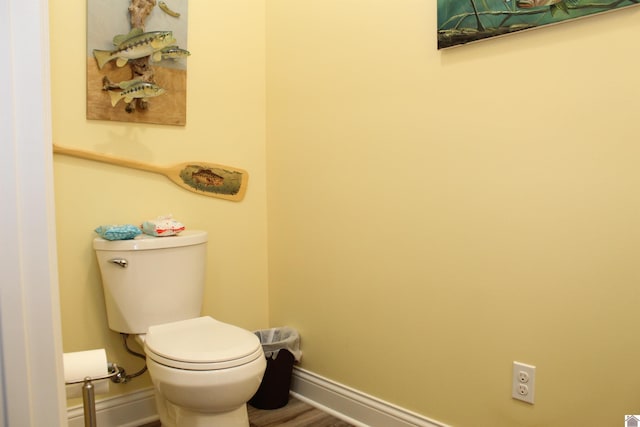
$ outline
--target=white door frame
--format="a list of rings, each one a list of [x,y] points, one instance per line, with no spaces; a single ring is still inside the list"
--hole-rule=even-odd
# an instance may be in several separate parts
[[[62,361],[62,347],[55,233],[51,131],[48,0],[0,0],[0,39],[4,45],[0,59],[0,222],[0,426],[66,426],[66,416]]]

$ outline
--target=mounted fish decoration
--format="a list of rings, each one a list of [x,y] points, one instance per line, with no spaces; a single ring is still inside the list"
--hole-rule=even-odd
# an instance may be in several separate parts
[[[186,125],[186,81],[187,59],[191,54],[187,49],[187,0],[167,0],[160,2],[153,0],[88,0],[88,24],[87,51],[90,56],[87,60],[87,119],[95,119],[178,125]]]
[[[190,52],[184,49],[182,49],[177,46],[169,46],[164,48],[160,50],[161,59],[165,60],[168,59],[177,60],[185,58],[190,56]],[[155,56],[154,59],[155,61]]]
[[[137,59],[150,56],[154,59],[160,60],[162,55],[160,51],[164,48],[177,42],[170,31],[158,31],[140,34],[141,29],[134,29],[128,36],[132,37],[126,38],[117,45],[117,49],[110,51],[94,49],[93,53],[98,63],[98,67],[102,69],[106,63],[114,59],[117,59],[116,63],[118,67],[123,67],[131,59]],[[114,40],[119,40],[120,36],[116,36]]]
[[[123,90],[119,92],[115,91],[109,91],[111,98],[111,103],[114,108],[120,100],[124,99],[127,104],[131,103],[135,99],[144,99],[159,96],[167,92],[156,84],[140,81],[135,82],[122,85]]]

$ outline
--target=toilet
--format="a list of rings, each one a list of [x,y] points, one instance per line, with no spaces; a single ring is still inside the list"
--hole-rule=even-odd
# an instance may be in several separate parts
[[[120,333],[133,334],[144,347],[148,369],[154,388],[158,412],[163,427],[249,427],[246,403],[259,388],[267,363],[257,335],[243,329],[200,314],[205,281],[207,233],[203,231],[187,230],[175,236],[157,237],[142,235],[130,240],[109,241],[96,237],[93,242],[101,273],[109,328]]]

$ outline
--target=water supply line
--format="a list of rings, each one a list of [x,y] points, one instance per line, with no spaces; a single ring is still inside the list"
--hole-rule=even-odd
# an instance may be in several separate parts
[[[135,351],[131,349],[128,345],[128,340],[129,334],[125,333],[121,333],[122,341],[125,348],[128,353],[134,356],[141,358],[145,361],[143,368],[136,372],[130,375],[126,374],[125,370],[121,368],[121,374],[116,376],[112,381],[118,383],[126,383],[135,378],[141,375],[146,372],[147,368],[146,362],[146,356],[143,354]]]

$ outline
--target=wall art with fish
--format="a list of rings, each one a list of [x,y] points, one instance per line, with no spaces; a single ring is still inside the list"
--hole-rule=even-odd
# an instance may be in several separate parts
[[[186,125],[186,94],[187,58],[190,54],[187,48],[187,0],[87,0],[87,119],[175,125]]]
[[[438,0],[438,49],[446,48],[493,37],[562,22],[573,19],[637,5],[639,0]]]

